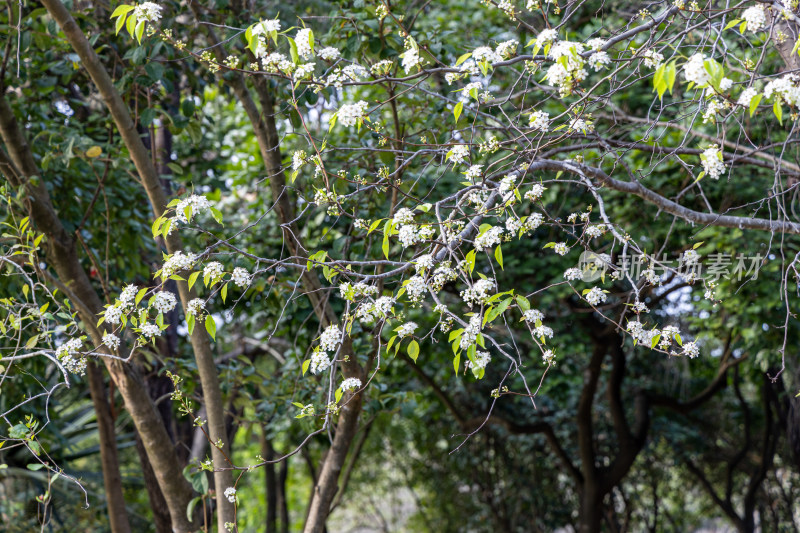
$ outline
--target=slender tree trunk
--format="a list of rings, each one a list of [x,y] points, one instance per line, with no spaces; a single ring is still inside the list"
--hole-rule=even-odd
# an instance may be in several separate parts
[[[47,256],[61,283],[61,289],[75,306],[94,344],[103,347],[102,336],[94,326],[98,315],[103,309],[102,303],[80,262],[73,238],[64,228],[54,209],[45,186],[41,179],[28,144],[4,96],[0,94],[0,133],[9,152],[10,160],[5,160],[0,150],[0,170],[14,187],[26,186],[28,194],[28,207],[31,219],[38,229],[46,234]],[[146,449],[168,503],[175,531],[190,531],[194,529],[185,512],[187,506],[192,497],[192,488],[183,477],[172,444],[136,369],[117,360],[103,358],[104,362],[122,397]]]
[[[580,505],[579,514],[578,533],[599,533],[602,528],[603,506],[603,497],[600,490],[599,484],[595,482],[584,483],[580,495]]]
[[[87,375],[90,387],[90,393],[94,406],[98,427],[100,453],[110,526],[113,533],[127,533],[131,531],[122,490],[122,484],[114,424],[105,388],[102,372],[93,361],[87,365]]]
[[[267,514],[265,528],[265,533],[276,533],[277,506],[277,483],[275,466],[272,462],[265,465],[265,499],[267,507]],[[261,440],[262,456],[266,461],[270,461],[274,460],[275,454],[272,444],[266,435],[266,429],[262,426],[259,428]]]
[[[142,473],[150,504],[150,508],[153,515],[153,524],[157,533],[169,533],[173,532],[168,506],[159,486],[158,481],[147,457],[147,454],[142,443],[141,438],[137,432],[136,439],[136,448],[139,456]]]
[[[290,517],[286,490],[288,474],[288,459],[280,463],[278,474],[278,482],[277,486],[278,490],[277,497],[277,505],[280,515],[280,533],[289,533],[290,523]]]
[[[149,199],[154,215],[159,216],[165,211],[167,200],[157,172],[148,152],[137,132],[128,108],[121,98],[101,61],[69,12],[60,0],[42,0],[43,4],[59,25],[98,89],[130,154]],[[232,473],[219,469],[229,466],[228,461],[230,446],[226,438],[223,404],[217,371],[208,336],[203,327],[196,327],[191,336],[191,340],[203,393],[204,402],[208,416],[207,428],[212,441],[220,446],[211,446],[212,458],[215,468],[214,475],[216,494],[218,531],[225,531],[225,523],[234,522],[234,505],[223,496],[224,489],[232,485]],[[185,282],[178,282],[178,290],[184,310],[196,295]],[[165,240],[169,254],[182,250],[182,244],[178,236],[174,234]]]

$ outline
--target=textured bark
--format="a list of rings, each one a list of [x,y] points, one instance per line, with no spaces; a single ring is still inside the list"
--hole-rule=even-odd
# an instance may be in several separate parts
[[[137,432],[136,439],[136,447],[139,457],[142,471],[142,475],[150,504],[150,509],[153,516],[153,524],[157,533],[169,533],[173,530],[168,506],[159,486],[158,481],[147,457],[147,453],[143,445],[140,437]]]
[[[128,108],[117,91],[108,73],[86,38],[69,12],[59,0],[42,0],[43,4],[59,25],[92,79],[112,117],[119,133],[129,152],[148,197],[154,216],[158,217],[165,211],[167,202],[161,181],[148,151],[142,142]],[[212,446],[212,459],[217,470],[213,473],[218,496],[216,496],[218,529],[224,532],[226,522],[234,522],[234,506],[222,494],[225,488],[232,485],[232,477],[229,471],[218,470],[227,466],[230,447],[226,437],[222,396],[216,367],[208,336],[203,327],[196,327],[191,336],[191,342],[203,391],[203,397],[208,417],[207,427],[212,441],[223,443],[220,447]],[[196,295],[185,282],[178,282],[178,291],[184,310]],[[178,235],[174,234],[166,239],[167,250],[171,254],[184,249]],[[154,463],[154,470],[159,467]]]
[[[113,533],[131,533],[130,525],[125,507],[120,470],[114,423],[105,389],[104,379],[101,371],[93,361],[87,365],[87,376],[90,387],[90,392],[96,415],[100,448],[100,454],[110,526]]]
[[[31,219],[39,230],[46,234],[47,256],[71,300],[77,309],[95,345],[102,346],[102,337],[94,326],[98,315],[103,309],[102,303],[79,259],[74,240],[63,226],[54,209],[49,196],[40,176],[28,145],[4,96],[0,95],[0,132],[9,154],[9,160],[3,163],[2,170],[5,177],[15,186],[25,185],[28,196],[27,200]],[[169,505],[175,531],[193,531],[193,524],[186,519],[185,509],[192,497],[192,488],[183,477],[171,442],[135,367],[110,359],[102,359],[121,394],[153,466]]]

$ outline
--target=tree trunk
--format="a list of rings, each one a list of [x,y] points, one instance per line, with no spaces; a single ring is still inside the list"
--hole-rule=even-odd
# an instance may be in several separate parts
[[[602,528],[603,504],[603,497],[600,493],[600,488],[598,483],[586,482],[580,492],[580,498],[579,521],[577,529],[578,533],[599,533]]]
[[[102,372],[93,361],[87,364],[87,375],[90,387],[90,393],[97,418],[101,463],[110,525],[112,533],[130,533],[130,527],[123,494],[114,423],[105,389],[105,385]]]
[[[26,186],[30,216],[36,227],[47,235],[47,256],[61,283],[60,287],[77,309],[95,346],[103,347],[102,336],[94,325],[103,308],[102,303],[80,262],[73,238],[64,228],[53,207],[46,188],[41,179],[31,180],[40,176],[28,145],[4,96],[0,94],[0,133],[9,152],[10,160],[1,162],[0,169],[14,187]],[[169,437],[135,368],[113,359],[102,358],[122,397],[146,449],[168,503],[175,531],[190,531],[194,529],[191,521],[186,518],[185,509],[193,495],[191,487],[183,477]]]
[[[265,466],[265,499],[267,507],[267,514],[265,528],[265,533],[276,533],[277,505],[277,482],[276,477],[275,464],[268,462]],[[267,437],[265,428],[262,426],[259,428],[261,440],[262,456],[266,461],[273,461],[275,456],[274,450],[270,441]]]
[[[155,216],[160,216],[166,209],[166,197],[156,169],[136,129],[128,108],[121,98],[99,58],[71,15],[60,0],[42,0],[43,4],[59,25],[98,89],[130,154],[146,192]],[[224,489],[232,485],[232,473],[220,469],[229,466],[230,447],[226,437],[222,396],[216,367],[208,336],[203,327],[196,327],[190,337],[202,388],[204,402],[208,416],[207,428],[212,441],[221,445],[211,447],[216,491],[218,531],[225,531],[225,523],[235,522],[234,505],[223,496]],[[178,282],[178,290],[184,310],[196,295],[185,282]],[[168,252],[172,254],[183,249],[179,236],[174,234],[166,239]],[[154,470],[159,467],[154,463]]]
[[[172,533],[172,526],[168,506],[159,486],[157,479],[148,459],[141,438],[137,432],[136,437],[136,448],[139,456],[143,479],[147,491],[150,504],[150,508],[153,515],[153,524],[157,533]]]

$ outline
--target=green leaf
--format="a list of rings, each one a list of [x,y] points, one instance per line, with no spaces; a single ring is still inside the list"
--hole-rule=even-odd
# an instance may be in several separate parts
[[[37,471],[45,467],[44,466],[44,465],[40,463],[36,463],[34,464],[27,464],[27,469],[33,471]]]
[[[460,354],[457,353],[454,358],[453,361],[453,366],[456,374],[458,374],[459,370],[460,362]]]
[[[210,336],[215,340],[216,329],[216,325],[214,319],[209,313],[206,317],[205,324],[206,329]]]
[[[655,348],[656,346],[659,342],[661,338],[661,335],[660,334],[654,336],[651,341],[651,348]]]
[[[469,269],[470,275],[473,271],[475,266],[476,258],[476,252],[474,249],[469,252],[468,252],[465,259],[467,265]]]
[[[186,514],[189,521],[193,521],[194,509],[198,503],[202,500],[203,496],[197,496],[191,500],[187,506]]]
[[[468,52],[460,56],[457,60],[454,66],[458,66],[471,57],[472,53]]]
[[[30,349],[34,347],[38,343],[39,337],[38,333],[32,337],[26,342],[25,347],[26,349]]]
[[[118,35],[122,28],[125,24],[127,16],[125,14],[124,16],[120,16],[117,20],[115,26],[115,35]]]
[[[228,283],[225,283],[221,289],[221,296],[223,303],[225,303],[227,295]]]
[[[110,17],[111,19],[118,17],[131,11],[135,8],[131,5],[120,5],[113,11]]]
[[[212,206],[210,209],[212,215],[215,220],[218,224],[223,225],[223,217],[221,212],[216,208]]]
[[[459,101],[455,106],[453,111],[454,117],[454,122],[457,123],[462,112],[463,108],[463,102]]]
[[[735,26],[741,22],[741,20],[739,19],[735,19],[730,22],[724,27],[724,30],[727,30]]]
[[[502,271],[503,267],[503,256],[501,248],[501,245],[498,245],[495,250],[494,254],[495,258],[500,266]]]
[[[531,309],[530,303],[527,298],[521,295],[517,295],[516,298],[516,302],[517,304],[523,312]]]
[[[340,388],[335,391],[335,402],[338,403],[339,403],[343,394],[341,388]]]
[[[305,360],[302,365],[302,375],[305,375],[310,365],[311,361],[310,359],[306,360]]]
[[[190,290],[194,284],[200,274],[200,271],[195,271],[189,276],[188,281],[188,286]]]
[[[419,353],[419,345],[416,340],[412,340],[409,344],[407,348],[407,352],[410,358],[416,363]]]
[[[195,323],[195,316],[193,315],[189,315],[187,319],[187,323],[188,333],[191,335],[194,329]]]
[[[759,94],[757,94],[751,99],[749,107],[750,117],[752,117],[758,106],[763,97],[763,95]]]
[[[773,111],[775,115],[778,119],[780,124],[782,125],[782,108],[778,99],[776,99],[773,105]]]

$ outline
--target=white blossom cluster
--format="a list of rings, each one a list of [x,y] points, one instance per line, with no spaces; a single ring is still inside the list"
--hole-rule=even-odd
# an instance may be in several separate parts
[[[335,61],[341,57],[341,52],[337,48],[328,46],[330,47],[325,47],[318,51],[319,57],[327,61]]]
[[[800,107],[800,76],[793,74],[788,74],[771,81],[764,87],[764,97],[771,98],[779,99],[791,106],[796,107]]]
[[[465,162],[469,156],[469,146],[460,144],[453,146],[449,153],[449,159],[455,165]]]
[[[338,346],[341,342],[341,337],[342,333],[338,326],[334,325],[329,325],[320,336],[320,350],[326,352],[336,351]]]
[[[491,297],[491,293],[494,289],[495,283],[493,278],[483,278],[476,281],[472,286],[460,292],[461,299],[471,308],[474,305],[479,305],[484,303]]]
[[[242,288],[248,286],[251,282],[252,277],[250,273],[245,268],[241,267],[235,267],[231,275],[231,279],[236,286]]]
[[[530,127],[536,131],[547,132],[550,127],[550,122],[549,113],[542,111],[536,111],[530,115]]]
[[[345,104],[338,110],[337,117],[338,121],[344,126],[349,127],[356,125],[357,123],[365,118],[365,113],[369,105],[365,101],[361,100],[353,104]]]
[[[643,55],[644,59],[643,64],[647,67],[651,68],[656,69],[662,64],[664,60],[664,56],[660,53],[651,49],[647,49]]]
[[[346,378],[342,383],[340,387],[343,392],[356,390],[362,386],[361,380],[357,378]]]
[[[340,296],[344,299],[351,301],[369,296],[375,296],[378,292],[378,287],[361,282],[353,284],[346,282],[339,285]]]
[[[712,145],[703,152],[700,157],[703,168],[706,175],[714,179],[719,179],[721,175],[725,172],[726,168],[723,162],[722,154],[717,145]]]
[[[531,186],[531,190],[525,193],[524,198],[531,201],[536,201],[540,199],[546,189],[542,184],[535,184]]]
[[[758,92],[755,88],[751,87],[743,90],[738,99],[737,104],[744,107],[749,108],[752,100],[757,94],[758,96]]]
[[[356,313],[356,317],[363,322],[369,324],[374,323],[376,320],[388,317],[395,302],[394,298],[387,296],[383,296],[372,302],[365,302],[360,305]]]
[[[495,226],[488,229],[476,237],[474,241],[474,248],[478,251],[482,251],[488,248],[490,248],[498,244],[502,241],[503,231],[502,227]]]
[[[223,277],[224,273],[224,269],[223,265],[219,262],[214,261],[206,264],[203,270],[203,277],[208,279],[210,282],[215,283],[219,281]]]
[[[418,325],[414,322],[406,322],[398,328],[396,331],[399,338],[403,338],[407,337],[412,336],[418,327]]]
[[[191,269],[196,261],[197,258],[195,254],[190,252],[185,253],[181,251],[178,251],[167,257],[162,267],[161,272],[162,278],[167,278],[179,272]]]
[[[85,358],[81,355],[80,350],[83,345],[81,338],[73,338],[58,347],[55,353],[57,357],[67,371],[80,375],[84,375],[87,363]]]
[[[176,296],[172,292],[166,291],[160,291],[154,297],[152,305],[159,313],[167,313],[173,310],[177,304]]]
[[[121,341],[117,336],[112,333],[104,333],[102,340],[103,344],[109,348],[115,350],[119,348]]]
[[[746,29],[754,33],[759,31],[765,27],[767,22],[766,14],[762,5],[758,4],[745,9],[742,14],[742,18],[746,23]]]
[[[203,314],[205,307],[205,301],[200,298],[195,298],[188,302],[186,310],[186,314],[190,316],[199,317]]]
[[[140,333],[147,339],[153,338],[157,336],[161,336],[161,328],[156,324],[145,323],[140,326]]]
[[[235,503],[236,501],[236,492],[237,492],[236,488],[233,487],[229,487],[225,489],[224,494],[227,500],[231,503]]]
[[[595,306],[605,302],[607,298],[607,294],[602,290],[596,287],[594,287],[588,291],[584,297],[590,305]]]
[[[683,72],[685,79],[689,82],[695,83],[699,87],[705,87],[710,81],[710,76],[705,67],[705,55],[701,53],[694,53],[683,67]]]
[[[211,207],[210,203],[206,197],[201,195],[190,195],[190,196],[178,202],[175,208],[175,212],[177,221],[186,224],[193,218],[193,216],[206,210]],[[187,207],[190,208],[187,217]]]
[[[479,312],[471,317],[467,326],[464,330],[459,341],[459,345],[461,349],[467,349],[476,343],[477,337],[481,332],[482,326],[482,315]]]
[[[474,358],[474,367],[478,369],[484,369],[491,361],[491,357],[489,353],[485,351],[476,351]],[[465,363],[465,368],[468,369],[472,367],[472,362],[468,360]]]
[[[156,22],[161,19],[161,12],[163,8],[159,5],[153,2],[144,2],[135,6],[132,12],[132,17],[139,21]]]
[[[304,59],[309,59],[313,54],[313,46],[311,42],[312,34],[311,29],[305,28],[298,31],[295,37],[295,42],[297,50],[297,54]]]

